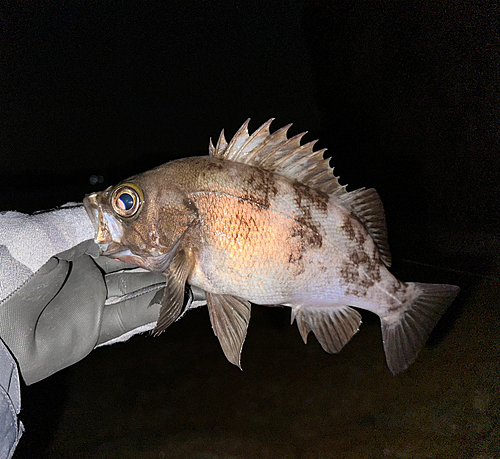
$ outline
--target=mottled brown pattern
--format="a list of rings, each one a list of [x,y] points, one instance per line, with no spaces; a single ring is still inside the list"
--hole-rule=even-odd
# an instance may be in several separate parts
[[[394,279],[394,282],[391,283],[387,290],[389,294],[394,296],[387,299],[388,303],[387,312],[391,313],[395,312],[401,309],[402,306],[400,301],[395,299],[400,298],[405,298],[407,295],[408,286],[406,283],[402,282],[397,279]]]
[[[313,217],[312,211],[313,209],[324,214],[326,217],[328,206],[328,198],[301,184],[295,183],[294,186],[294,198],[297,208],[294,217],[297,222],[310,230],[307,234],[300,235],[308,240],[308,245],[320,248],[323,242],[322,234],[322,230],[319,223]]]
[[[311,188],[301,184],[296,181],[294,185],[295,189],[295,197],[298,207],[302,206],[302,201],[304,201],[304,206],[313,206],[317,209],[322,211],[326,213],[328,209],[328,196]]]
[[[344,264],[344,265],[339,271],[341,282],[342,280],[344,284],[348,286],[351,284],[356,284],[359,278],[359,274],[357,270],[354,270],[352,265],[348,262]]]
[[[356,265],[365,264],[369,263],[370,259],[369,257],[364,250],[361,249],[357,250],[358,249],[351,251],[350,257],[351,261]]]
[[[360,246],[364,244],[368,236],[365,230],[355,226],[354,224],[355,220],[354,219],[355,217],[351,214],[346,214],[343,219],[342,223],[340,227],[343,230],[350,240],[360,245]]]
[[[376,250],[373,251],[370,256],[363,247],[356,247],[349,252],[349,259],[339,271],[341,281],[345,287],[345,294],[361,297],[365,297],[369,289],[377,283],[381,281],[381,267]]]
[[[212,161],[207,162],[206,169],[209,171],[213,170],[220,171],[224,169],[224,164],[223,160],[219,160],[214,158]]]
[[[312,248],[320,248],[322,245],[322,236],[300,223],[294,223],[290,229],[288,238],[289,244],[289,258],[288,260],[289,264],[294,265],[296,275],[301,274],[306,270],[302,260],[305,253]]]
[[[246,241],[250,235],[251,231],[258,231],[258,227],[256,222],[252,214],[245,212],[241,209],[233,215],[233,224],[236,224],[236,237],[242,241]]]
[[[269,206],[269,204],[270,200],[276,197],[276,196],[278,192],[278,187],[276,181],[276,177],[274,174],[270,173],[266,173],[267,177],[264,181],[263,187],[265,196],[265,199]]]
[[[302,259],[304,250],[304,244],[299,243],[296,245],[288,247],[290,252],[288,260],[289,265],[293,267],[293,270],[296,276],[304,273],[305,269]]]
[[[259,174],[260,170],[258,169],[253,169],[247,174],[243,180],[243,184],[246,185],[247,189],[252,190],[254,190],[255,186],[259,183],[262,176]]]
[[[297,210],[294,216],[297,222],[302,225],[311,229],[314,233],[318,234],[319,230],[317,224],[313,221],[311,210],[309,206],[298,205]]]
[[[273,174],[258,168],[249,168],[249,169],[243,180],[244,190],[245,193],[242,197],[269,209],[272,199],[275,198],[278,192],[278,187],[276,181],[275,175]]]

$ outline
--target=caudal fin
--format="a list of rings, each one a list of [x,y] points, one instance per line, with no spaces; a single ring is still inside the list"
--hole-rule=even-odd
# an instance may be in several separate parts
[[[459,291],[459,287],[453,285],[437,284],[408,283],[409,286],[414,286],[415,296],[402,313],[381,318],[383,341],[387,364],[393,375],[405,371],[416,358],[428,336],[443,313],[455,298]]]

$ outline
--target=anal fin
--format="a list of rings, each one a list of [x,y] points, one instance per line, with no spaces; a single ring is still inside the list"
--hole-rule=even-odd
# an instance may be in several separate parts
[[[213,330],[219,341],[226,358],[232,363],[241,369],[240,360],[242,348],[246,337],[250,317],[251,307],[250,303],[246,300],[230,295],[217,294],[206,292],[206,298],[211,322]]]
[[[338,353],[359,329],[361,322],[361,315],[354,309],[345,305],[339,305],[329,308],[311,308],[299,306],[292,309],[292,323],[296,319],[299,331],[305,343],[307,344],[307,337],[310,331],[312,331],[324,350],[329,353]]]
[[[158,320],[153,335],[157,336],[168,328],[172,323],[176,321],[182,311],[185,295],[185,285],[191,269],[191,265],[188,260],[184,251],[180,251],[175,256],[170,265],[163,274],[166,278],[166,284],[164,294],[161,303],[161,307]]]

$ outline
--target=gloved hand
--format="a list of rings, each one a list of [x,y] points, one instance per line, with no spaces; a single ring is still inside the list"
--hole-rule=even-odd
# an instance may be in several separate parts
[[[165,279],[161,274],[147,272],[134,266],[99,256],[99,249],[93,241],[94,230],[83,207],[78,204],[49,212],[27,215],[11,212],[0,214],[0,337],[17,360],[25,384],[32,384],[80,360],[98,346],[126,340],[137,333],[154,328],[158,316]],[[196,290],[196,297],[188,287],[188,309],[205,304],[203,294]]]

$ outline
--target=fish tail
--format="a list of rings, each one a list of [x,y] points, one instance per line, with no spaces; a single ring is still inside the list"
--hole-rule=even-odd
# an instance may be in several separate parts
[[[386,359],[389,368],[394,375],[405,371],[416,358],[427,338],[442,314],[455,298],[459,291],[459,287],[453,285],[437,284],[407,283],[415,293],[413,297],[403,305],[403,309],[397,312],[381,318],[382,334]]]

